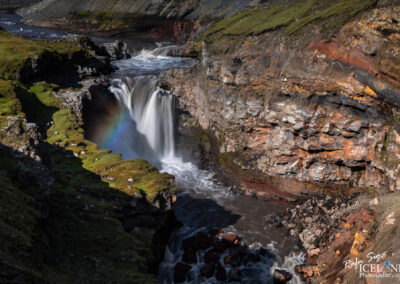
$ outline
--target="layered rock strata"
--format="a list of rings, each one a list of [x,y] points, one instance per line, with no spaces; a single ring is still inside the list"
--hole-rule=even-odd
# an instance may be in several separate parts
[[[180,108],[187,111],[215,136],[215,141],[219,151],[219,160],[224,167],[239,174],[238,183],[250,191],[259,191],[262,196],[262,190],[248,183],[265,183],[295,192],[299,192],[323,187],[346,191],[352,188],[382,192],[400,189],[399,163],[400,139],[398,128],[399,82],[400,78],[397,73],[397,57],[400,32],[398,26],[400,11],[398,7],[376,9],[366,13],[342,27],[336,35],[329,40],[323,39],[318,29],[313,31],[313,36],[305,35],[298,43],[276,31],[258,36],[245,38],[241,44],[225,55],[213,50],[218,42],[203,43],[203,62],[192,69],[168,71],[161,84],[168,86],[177,95]]]

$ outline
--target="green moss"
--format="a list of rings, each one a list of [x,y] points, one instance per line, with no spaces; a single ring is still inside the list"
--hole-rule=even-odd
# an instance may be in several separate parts
[[[205,36],[207,37],[213,34],[226,29],[230,27],[235,24],[235,25],[239,23],[244,19],[260,12],[262,10],[258,9],[253,9],[255,10],[244,11],[246,12],[240,12],[232,16],[222,20],[213,25],[210,29],[206,31]]]
[[[364,194],[373,196],[374,195],[378,192],[378,189],[372,187],[369,187],[361,189],[362,193],[364,193]]]
[[[380,146],[381,148],[380,152],[378,152],[378,155],[380,160],[384,165],[390,169],[397,169],[400,164],[400,159],[397,158],[396,155],[391,155],[392,151],[388,151],[388,149],[394,145],[396,145],[396,133],[397,132],[392,129],[390,129],[388,133],[383,140],[376,145],[377,147]]]
[[[88,11],[85,11],[69,15],[69,21],[74,24],[81,26],[85,26],[85,28],[90,28],[94,30],[102,31],[107,30],[119,29],[133,25],[141,16],[141,15],[133,13],[121,14],[108,11],[100,11],[96,12]]]
[[[333,3],[326,8],[318,12],[302,18],[288,26],[285,31],[287,34],[291,34],[295,32],[308,24],[318,20],[328,19],[324,26],[328,30],[336,29],[341,26],[352,17],[358,13],[371,7],[378,1],[375,0],[340,0],[335,3]]]
[[[82,11],[78,13],[79,16],[84,17],[88,17],[92,15],[94,13],[90,11]]]
[[[324,21],[323,26],[325,30],[335,30],[345,23],[349,19],[361,11],[369,8],[377,2],[376,0],[338,0],[334,1],[326,0],[305,0],[301,1],[291,1],[290,3],[273,6],[267,10],[257,9],[242,12],[218,22],[206,32],[205,37],[209,42],[212,34],[220,33],[227,35],[245,36],[259,34],[282,27],[286,27],[284,31],[286,35],[291,35],[311,23],[317,21]]]
[[[45,239],[40,231],[40,223],[43,217],[34,199],[27,193],[29,187],[20,185],[18,180],[21,173],[18,169],[18,164],[23,162],[20,160],[18,161],[0,148],[0,243],[1,243],[0,256],[0,283],[10,283],[6,275],[20,276],[19,280],[28,283],[37,281],[45,284],[45,281],[41,269],[43,262]],[[30,186],[35,186],[33,182]]]
[[[0,29],[0,79],[11,80],[17,79],[19,70],[27,59],[37,56],[46,51],[51,52],[66,53],[71,54],[80,50],[80,48],[76,43],[65,41],[50,43],[42,41],[36,41],[30,40],[14,35]]]
[[[236,159],[240,159],[240,156],[235,153],[219,153],[218,158],[218,160],[221,166],[225,171],[231,175],[235,175],[235,177],[246,180],[253,180],[254,176],[248,171],[243,169],[234,163],[235,158]]]
[[[99,150],[95,144],[85,139],[81,116],[64,107],[54,94],[60,87],[42,82],[27,86],[16,80],[12,81],[3,78],[18,78],[10,75],[16,73],[27,58],[37,56],[47,49],[57,51],[67,52],[65,45],[57,43],[39,43],[0,33],[0,54],[7,54],[0,61],[14,67],[6,69],[0,66],[2,74],[7,70],[12,70],[0,79],[0,128],[6,127],[11,117],[21,123],[25,119],[38,125],[47,139],[41,142],[47,157],[54,183],[49,194],[36,183],[31,171],[34,161],[28,157],[15,159],[1,147],[0,152],[0,282],[8,283],[9,279],[3,278],[11,275],[15,276],[24,283],[124,283],[156,283],[155,276],[149,273],[155,260],[155,254],[151,246],[155,231],[141,228],[140,234],[125,232],[120,220],[127,215],[121,209],[130,202],[133,194],[142,194],[151,202],[156,201],[158,196],[166,191],[172,194],[176,189],[169,183],[173,177],[167,174],[160,174],[157,169],[142,159],[123,161],[120,154],[114,154],[109,150]],[[19,141],[30,138],[21,128],[22,133],[13,134],[6,132],[0,132],[0,140],[3,145],[10,145],[15,149],[19,148]],[[12,44],[18,46],[23,52],[14,56],[11,51]]]
[[[210,142],[210,138],[207,133],[203,133],[200,138],[200,141],[203,142]]]
[[[14,87],[11,81],[1,80],[0,78],[0,119],[7,116],[14,115],[20,112],[21,110],[21,106],[19,101],[14,90]]]

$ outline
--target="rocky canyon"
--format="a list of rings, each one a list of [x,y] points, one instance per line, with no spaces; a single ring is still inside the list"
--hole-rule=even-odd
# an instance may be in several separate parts
[[[42,0],[17,10],[22,25],[83,35],[54,40],[25,38],[0,30],[0,91],[1,145],[0,182],[4,184],[0,212],[6,212],[1,220],[0,283],[120,283],[202,283],[207,280],[223,283],[397,283],[395,273],[400,259],[398,246],[400,186],[400,1],[376,0],[290,0],[178,1],[104,0],[84,1]],[[246,274],[247,265],[271,257],[265,248],[253,249],[245,230],[227,231],[241,219],[232,215],[221,227],[192,228],[185,223],[186,206],[197,212],[194,204],[221,190],[219,185],[203,195],[186,197],[190,170],[199,181],[210,171],[234,195],[244,199],[235,200],[249,211],[278,204],[285,208],[260,216],[260,231],[280,230],[300,247],[301,261],[289,266],[284,262],[268,268],[268,277],[257,281]],[[100,125],[114,120],[115,135],[132,126],[139,133],[119,137],[119,141],[113,143],[94,138]],[[199,167],[194,170],[184,163],[175,161],[182,157]],[[121,141],[132,141],[134,151],[128,152]],[[220,196],[212,200],[230,212],[228,201],[218,203]],[[158,42],[151,54],[137,42],[146,47]],[[210,210],[194,216],[200,221]],[[210,184],[198,182],[196,186],[206,189]],[[134,112],[143,104],[142,117]],[[124,116],[114,115],[126,107]],[[10,1],[0,6],[7,10]],[[193,230],[182,237],[180,232]],[[182,174],[182,166],[190,169]],[[245,203],[256,198],[256,203]]]

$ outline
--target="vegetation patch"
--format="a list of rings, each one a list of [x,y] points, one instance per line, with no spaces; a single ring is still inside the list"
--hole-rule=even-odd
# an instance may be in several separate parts
[[[11,34],[3,30],[0,30],[0,79],[7,80],[13,80],[17,79],[19,71],[27,59],[36,57],[45,52],[53,52],[70,55],[81,50],[80,46],[75,42],[66,41],[54,42],[51,43],[43,41],[34,41]]]
[[[0,282],[9,283],[10,274],[22,283],[114,283],[118,278],[118,283],[156,283],[155,276],[148,271],[155,269],[149,265],[155,262],[155,253],[152,247],[154,230],[140,228],[140,234],[133,232],[125,232],[120,221],[124,216],[124,210],[134,196],[143,196],[150,202],[155,202],[163,193],[172,194],[177,190],[171,183],[173,176],[159,173],[157,169],[142,159],[123,161],[120,154],[114,154],[109,150],[99,150],[97,145],[85,139],[81,114],[77,114],[64,107],[55,94],[64,91],[59,86],[45,82],[37,82],[27,86],[17,80],[17,74],[27,59],[38,56],[45,51],[67,53],[80,48],[71,43],[56,42],[52,43],[35,42],[0,31],[0,126],[2,130],[11,123],[18,122],[11,132],[7,130],[0,131],[0,244]],[[38,161],[19,151],[21,145],[29,145],[29,136],[24,128],[24,120],[39,126],[43,138],[39,147],[44,151],[53,183],[49,191],[34,182],[36,177],[33,165],[38,165]]]
[[[306,1],[290,1],[290,3],[273,6],[268,9],[255,9],[239,13],[218,22],[205,33],[205,39],[210,39],[211,36],[217,33],[221,33],[225,35],[245,36],[252,35],[257,35],[267,31],[285,27],[284,32],[287,35],[291,35],[298,31],[309,24],[318,21],[322,21],[322,25],[325,30],[334,30],[342,26],[345,22],[358,13],[373,6],[378,1],[374,0],[338,0],[334,1],[326,0],[308,0]]]
[[[70,20],[75,24],[82,26],[90,27],[92,29],[99,31],[118,29],[129,27],[133,23],[138,20],[140,15],[132,13],[122,14],[118,14],[113,12],[107,11],[100,11],[96,12],[88,11],[83,11],[78,13],[70,15]]]

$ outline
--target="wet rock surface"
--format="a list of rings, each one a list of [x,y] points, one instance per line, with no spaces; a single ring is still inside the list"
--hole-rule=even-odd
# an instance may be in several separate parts
[[[243,276],[241,269],[245,269],[246,265],[253,265],[262,261],[261,256],[271,257],[272,262],[274,256],[265,249],[251,250],[244,244],[236,234],[226,233],[220,230],[212,230],[208,233],[199,233],[184,240],[182,244],[183,251],[182,262],[178,262],[175,266],[174,275],[175,281],[183,282],[191,277],[197,278],[201,276],[205,279],[214,279],[217,281],[231,281],[229,282],[241,281]],[[193,264],[198,265],[199,270],[193,270],[190,274],[189,271],[193,268]],[[289,277],[289,272],[283,277]],[[198,273],[197,276],[193,276],[193,273]]]
[[[273,276],[273,283],[276,284],[289,282],[292,278],[292,275],[288,272],[284,270],[275,269]]]
[[[103,44],[104,47],[105,45],[105,48],[111,59],[112,60],[116,60],[127,59],[131,58],[131,56],[129,52],[127,44],[124,42],[119,41],[117,40],[116,42]]]

